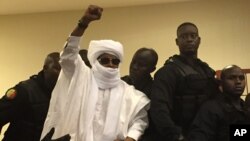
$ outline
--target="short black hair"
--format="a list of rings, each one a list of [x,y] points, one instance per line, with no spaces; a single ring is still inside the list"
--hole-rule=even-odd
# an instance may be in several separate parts
[[[180,24],[177,29],[177,35],[178,37],[178,33],[179,31],[182,27],[190,25],[191,26],[195,27],[197,30],[198,32],[198,27],[193,23],[189,22],[185,22],[181,24]]]
[[[152,48],[143,47],[139,49],[136,51],[136,54],[140,52],[146,51],[150,51],[150,52],[154,59],[152,63],[153,66],[157,66],[156,65],[158,61],[158,55],[156,51]]]
[[[44,63],[44,67],[45,66],[53,62],[59,62],[60,57],[60,53],[58,52],[52,52],[50,53],[49,53],[45,59]]]
[[[240,68],[241,69],[239,66],[235,65],[229,65],[227,66],[222,69],[220,78],[222,81],[225,77],[227,72],[232,69],[236,68]]]

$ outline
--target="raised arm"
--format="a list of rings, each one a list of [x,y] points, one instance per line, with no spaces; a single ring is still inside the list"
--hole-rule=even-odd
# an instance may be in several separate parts
[[[64,101],[67,97],[68,92],[69,88],[69,83],[68,83],[71,78],[76,71],[74,70],[82,69],[85,65],[87,69],[87,67],[83,61],[82,60],[79,54],[79,44],[81,36],[83,35],[88,26],[91,21],[98,20],[102,17],[101,16],[103,9],[99,7],[91,4],[80,19],[79,22],[75,28],[70,35],[65,45],[60,57],[60,62],[62,70],[58,79],[57,84],[53,92],[51,99],[48,113],[47,118],[44,124],[43,132],[41,137],[42,141],[69,141],[70,137],[69,133],[58,138],[53,140],[50,138],[53,136],[59,136],[57,135],[58,133],[60,137],[61,131],[59,130],[50,129],[55,126],[55,120],[53,119],[58,119],[57,123],[62,120],[60,117],[57,117],[57,114],[54,114],[54,107],[56,107],[61,110],[60,108],[64,109]],[[61,113],[65,112],[62,109]],[[56,130],[55,135],[53,135],[55,130]],[[66,80],[65,78],[66,75]]]
[[[80,49],[79,45],[81,37],[84,33],[84,32],[87,28],[90,22],[97,20],[99,20],[101,17],[103,9],[99,7],[94,5],[90,5],[78,22],[77,26],[75,28],[70,35],[66,43],[63,51],[61,55],[61,59],[60,61],[62,68],[63,72],[68,76],[71,77],[75,71],[76,65],[78,64],[77,61],[79,50]],[[80,58],[79,61],[82,62],[82,61]]]
[[[85,12],[85,13],[78,22],[78,24],[71,34],[71,36],[76,36],[81,37],[91,21],[98,20],[100,19],[102,14],[103,8],[93,5],[90,5],[86,11]]]

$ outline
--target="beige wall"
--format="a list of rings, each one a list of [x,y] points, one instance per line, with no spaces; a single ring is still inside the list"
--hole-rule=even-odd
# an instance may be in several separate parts
[[[128,66],[132,56],[136,49],[144,46],[153,48],[159,53],[159,59],[158,68],[163,65],[164,61],[171,55],[178,53],[178,49],[175,44],[176,30],[177,26],[183,22],[190,21],[195,23],[199,27],[201,39],[202,39],[199,52],[199,57],[210,64],[214,69],[220,69],[228,64],[237,64],[243,68],[250,68],[250,63],[248,59],[250,48],[249,46],[250,42],[250,21],[249,10],[250,1],[246,0],[210,0],[205,1],[201,1],[177,3],[136,7],[118,8],[104,9],[102,20],[91,24],[85,34],[82,44],[82,48],[86,48],[91,39],[112,39],[120,41],[124,44],[125,56],[125,60],[122,66],[121,74],[124,75],[128,73]],[[60,51],[67,37],[84,11],[72,11],[70,12],[64,12],[20,15],[0,16],[0,96],[4,94],[6,90],[14,85],[21,80],[27,79],[30,75],[38,72],[41,68],[43,64],[43,60],[46,54],[53,51]]]

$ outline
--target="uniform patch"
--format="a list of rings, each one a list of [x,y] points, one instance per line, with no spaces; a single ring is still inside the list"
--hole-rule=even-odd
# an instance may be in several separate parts
[[[10,100],[14,99],[16,97],[17,91],[14,89],[13,88],[9,89],[6,93],[6,98]]]

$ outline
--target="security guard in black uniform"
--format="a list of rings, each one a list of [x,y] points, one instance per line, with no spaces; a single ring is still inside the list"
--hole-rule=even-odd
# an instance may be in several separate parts
[[[150,98],[153,81],[151,74],[156,68],[157,63],[158,59],[158,55],[154,49],[148,48],[143,47],[139,49],[135,52],[135,53],[130,64],[129,73],[129,75],[123,76],[121,79],[130,85],[132,85],[138,90],[142,92],[148,96],[148,98]],[[144,133],[139,140],[140,141],[153,141],[153,134],[152,130],[154,130],[154,127],[151,121],[151,117],[149,115],[149,125],[147,129],[146,129]]]
[[[199,43],[200,45],[200,38],[198,32],[198,28],[192,23],[187,22],[180,25],[177,30],[177,36],[176,43],[179,47],[180,55],[175,55],[169,58],[164,65],[164,66],[157,71],[154,77],[154,81],[152,89],[151,98],[151,104],[150,113],[154,124],[157,130],[158,138],[154,140],[164,140],[173,141],[184,140],[187,134],[189,127],[197,112],[200,106],[203,102],[209,98],[214,94],[218,92],[218,87],[215,78],[215,74],[214,70],[209,67],[206,63],[197,58]]]
[[[43,70],[36,75],[31,76],[30,79],[21,82],[12,88],[8,89],[6,93],[0,100],[0,129],[9,122],[10,123],[8,128],[4,134],[4,137],[2,141],[39,141],[45,119],[47,114],[51,93],[55,85],[61,68],[59,62],[59,52],[54,52],[49,54],[46,58],[44,63]]]
[[[240,98],[244,91],[245,85],[245,76],[241,68],[235,65],[231,65],[226,67],[222,70],[221,77],[221,83],[220,83],[222,87],[223,93],[212,99],[203,104],[195,119],[193,123],[188,137],[188,141],[229,141],[230,134],[229,132],[229,128],[231,124],[250,124],[250,116],[247,110],[244,105],[244,101]]]
[[[130,85],[132,85],[138,90],[139,90],[145,94],[150,98],[152,83],[153,85],[153,79],[151,75],[152,72],[156,69],[156,65],[158,60],[158,55],[154,49],[148,48],[147,48],[144,47],[137,50],[134,55],[131,62],[130,61],[129,75],[123,76],[121,79]]]

